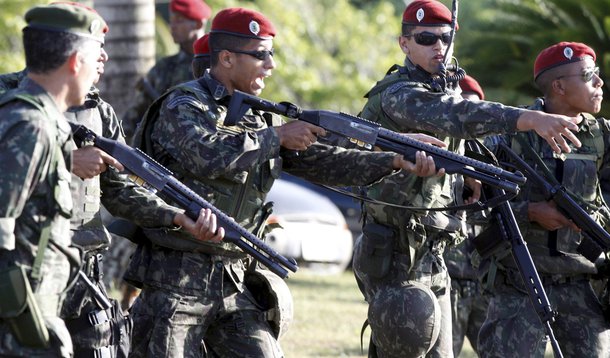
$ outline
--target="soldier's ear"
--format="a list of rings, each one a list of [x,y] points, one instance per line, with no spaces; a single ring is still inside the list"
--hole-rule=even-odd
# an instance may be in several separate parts
[[[71,74],[72,73],[78,73],[83,64],[84,58],[82,53],[78,51],[74,51],[68,58],[66,62],[68,68]]]
[[[556,79],[552,81],[551,86],[552,92],[559,95],[564,95],[565,93],[565,86],[564,82],[560,79]]]
[[[401,35],[401,36],[398,37],[398,42],[401,49],[405,55],[409,55],[409,49],[407,45],[407,39],[406,37]]]
[[[231,52],[227,50],[221,50],[219,53],[218,57],[218,61],[221,66],[228,68],[232,67],[234,62],[234,54]]]

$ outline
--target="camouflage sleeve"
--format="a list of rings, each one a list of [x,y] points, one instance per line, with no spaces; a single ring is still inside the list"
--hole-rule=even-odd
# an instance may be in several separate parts
[[[410,86],[401,82],[390,87],[382,93],[381,106],[386,115],[390,117],[398,126],[406,131],[418,130],[453,137],[467,139],[496,134],[515,132],[517,119],[525,110],[517,108],[505,106],[499,103],[483,101],[473,102],[441,93],[432,92],[424,88]]]
[[[599,118],[599,122],[602,130],[604,141],[604,152],[602,164],[600,168],[600,172],[605,169],[605,170],[610,171],[610,120],[603,118]],[[603,177],[602,180],[608,179],[608,177]]]
[[[258,130],[245,129],[238,131],[231,127],[218,127],[216,114],[210,112],[209,108],[190,95],[175,89],[162,104],[160,112],[160,119],[155,122],[151,140],[161,146],[163,151],[182,167],[186,171],[198,177],[216,178],[221,177],[231,177],[248,170],[257,163],[264,163],[270,159],[279,157],[279,137],[274,128],[265,128]]]
[[[152,193],[130,181],[126,176],[119,174],[112,170],[108,170],[100,175],[100,184],[102,191],[101,201],[111,214],[124,218],[144,227],[157,227],[161,226],[170,227],[173,225],[173,218],[177,213],[183,211],[169,205]],[[100,113],[103,126],[103,136],[125,144],[125,140],[120,123],[112,107],[107,103],[100,100],[98,107]]]
[[[120,142],[124,144],[125,142],[125,135],[121,123],[116,114],[112,106],[106,102],[100,99],[100,103],[98,104],[98,108],[102,122],[103,131],[102,135],[106,138],[112,139]]]
[[[297,153],[293,151],[282,150],[283,168],[290,173],[320,184],[345,186],[356,185],[368,185],[393,172],[392,164],[395,154],[386,152],[370,152],[353,149],[347,149],[316,142],[305,151]]]
[[[42,161],[49,156],[49,142],[44,130],[36,123],[40,121],[26,119],[40,113],[38,111],[19,109],[15,105],[7,104],[2,115],[3,119],[0,123],[0,163],[2,163],[2,170],[0,170],[0,244],[1,248],[14,248],[14,238],[13,233],[16,218],[20,216],[27,200],[34,187],[44,173],[41,167]]]
[[[167,204],[161,199],[147,190],[132,183],[124,174],[119,174],[112,170],[108,170],[100,175],[100,184],[102,191],[101,201],[105,207],[112,215],[121,217],[143,227],[173,227],[173,219],[176,214],[183,211]]]

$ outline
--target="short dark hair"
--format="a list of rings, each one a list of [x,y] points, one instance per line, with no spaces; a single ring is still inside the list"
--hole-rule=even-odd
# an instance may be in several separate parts
[[[403,23],[402,26],[402,36],[407,36],[412,35],[416,27],[417,26]]]
[[[195,79],[199,78],[204,75],[205,70],[209,68],[210,66],[210,56],[202,56],[193,59],[191,64],[192,70],[193,75]]]
[[[23,41],[27,70],[33,73],[45,74],[58,68],[66,62],[70,55],[82,47],[82,44],[86,41],[93,41],[69,32],[54,32],[25,27],[23,31]]]
[[[210,66],[213,67],[218,63],[218,55],[221,50],[230,49],[235,50],[242,49],[252,41],[256,39],[237,36],[232,35],[223,33],[210,33],[209,39],[210,55],[211,53],[210,62]]]

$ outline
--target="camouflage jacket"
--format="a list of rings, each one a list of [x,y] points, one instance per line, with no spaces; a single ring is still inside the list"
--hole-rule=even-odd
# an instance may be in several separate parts
[[[109,235],[102,222],[99,203],[103,203],[110,213],[116,216],[122,217],[144,227],[173,227],[173,218],[180,210],[166,204],[159,198],[128,180],[126,176],[109,169],[98,176],[88,179],[82,179],[73,174],[70,186],[74,203],[71,221],[71,228],[73,236],[73,243],[87,250],[105,247],[109,242]],[[84,125],[103,137],[125,143],[120,123],[112,107],[99,96],[99,90],[94,86],[87,95],[85,102],[82,106],[70,108],[65,114],[66,118],[71,122]],[[26,75],[26,70],[18,72],[0,75],[0,91],[15,88]]]
[[[602,220],[600,208],[607,208],[602,200],[598,170],[610,157],[610,121],[602,118],[596,120],[592,115],[584,114],[578,130],[575,134],[582,143],[581,147],[577,148],[570,144],[572,152],[559,155],[553,152],[545,140],[531,132],[502,137],[502,141],[508,145],[534,168],[540,168],[534,160],[525,154],[520,143],[516,140],[516,136],[521,136],[534,150],[542,160],[551,173],[555,173],[557,181],[563,185],[578,203],[594,217],[600,220],[601,225],[607,224]],[[576,251],[583,237],[579,232],[566,228],[550,232],[528,219],[528,205],[532,202],[543,201],[542,191],[529,181],[521,189],[520,193],[511,203],[515,217],[535,263],[541,274],[566,274],[595,273],[594,265]],[[544,101],[540,97],[529,109],[544,111]],[[508,258],[501,262],[508,266],[512,266],[512,259]],[[544,171],[537,169],[544,178]]]
[[[124,218],[144,227],[173,227],[173,218],[180,210],[167,204],[157,196],[130,181],[126,174],[119,174],[111,168],[96,177],[89,179],[81,179],[74,175],[71,187],[75,202],[74,215],[71,222],[74,235],[73,239],[74,243],[86,249],[94,249],[100,247],[104,247],[109,243],[108,234],[101,220],[100,201],[112,215]],[[112,107],[99,97],[98,90],[94,88],[88,94],[85,104],[80,107],[70,109],[66,114],[68,121],[84,125],[97,132],[98,135],[124,143],[124,138],[119,121]]]
[[[438,137],[446,142],[449,150],[462,151],[463,143],[459,138],[470,138],[516,130],[516,121],[523,110],[496,103],[480,101],[474,102],[462,99],[460,95],[450,87],[443,93],[434,91],[429,84],[431,80],[430,74],[415,66],[407,59],[404,67],[397,72],[387,75],[396,77],[392,84],[370,96],[361,114],[365,118],[378,122],[387,128],[400,132],[424,132]],[[440,178],[433,177],[424,179],[400,173],[385,179],[380,183],[369,188],[369,195],[379,200],[397,204],[429,207],[447,205],[455,199],[450,175]],[[402,225],[405,210],[382,205],[366,204],[366,210],[377,222],[395,226]]]
[[[177,54],[160,59],[139,82],[136,87],[136,91],[132,106],[127,111],[123,117],[123,124],[127,138],[131,138],[137,125],[152,102],[174,85],[192,80],[193,76],[191,68],[192,56],[181,49]]]
[[[491,102],[479,101],[475,102],[463,99],[458,91],[450,86],[443,92],[434,91],[432,84],[432,75],[416,66],[407,58],[403,67],[399,67],[398,71],[390,73],[367,94],[368,100],[361,114],[364,118],[380,123],[383,127],[399,132],[424,132],[435,136],[447,143],[447,149],[459,153],[463,151],[463,140],[493,134],[515,131],[517,121],[523,110]],[[459,176],[447,175],[440,177],[421,178],[401,172],[385,178],[381,181],[367,188],[369,197],[380,201],[380,204],[366,203],[365,208],[368,219],[393,228],[398,239],[395,247],[398,251],[409,255],[412,264],[426,254],[428,245],[424,245],[428,237],[446,237],[449,242],[458,243],[464,236],[464,221],[450,213],[426,211],[411,212],[383,204],[390,203],[407,206],[428,207],[439,207],[448,206],[453,202],[459,203],[461,199],[461,186],[463,181]]]
[[[35,258],[42,229],[46,227],[50,227],[50,239],[63,246],[70,245],[69,220],[72,207],[72,201],[69,189],[71,158],[73,144],[70,140],[70,127],[50,95],[41,86],[27,78],[20,83],[16,91],[34,99],[41,106],[43,110],[23,100],[13,100],[0,107],[0,160],[2,167],[0,174],[0,248],[4,250],[12,250],[12,258],[0,260],[0,270],[13,264],[10,260],[26,267],[31,266]],[[37,293],[37,299],[43,307],[57,308],[60,293],[66,286],[69,273],[69,264],[64,255],[48,248],[44,253],[41,269],[41,279]],[[44,314],[55,315],[58,313],[48,311]]]
[[[27,74],[26,70],[16,72],[8,73],[0,75],[0,94],[7,91],[12,89],[17,88],[20,82]]]
[[[223,126],[229,98],[228,91],[207,72],[199,79],[174,88],[167,96],[154,104],[136,134],[136,141],[141,138],[147,151],[158,161],[174,172],[176,176],[197,193],[234,218],[241,225],[257,234],[266,217],[264,205],[266,195],[274,181],[279,177],[282,168],[306,179],[326,184],[337,185],[368,184],[392,172],[391,165],[394,154],[348,150],[318,143],[313,145],[306,151],[297,153],[280,148],[278,134],[272,126],[281,124],[281,119],[268,113],[248,112],[240,122],[233,126]],[[239,250],[231,244],[202,243],[204,251],[222,253]],[[160,108],[157,112],[152,110],[158,104]]]

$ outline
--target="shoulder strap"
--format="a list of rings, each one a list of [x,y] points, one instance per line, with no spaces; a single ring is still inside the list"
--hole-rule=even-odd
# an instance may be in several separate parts
[[[180,89],[197,95],[197,91],[191,87],[190,82],[186,82],[177,85],[169,89],[152,103],[147,110],[137,128],[133,137],[133,147],[138,148],[149,154],[152,152],[152,144],[150,140],[150,133],[155,123],[159,116],[159,112],[161,108],[161,105],[166,98],[176,89]]]
[[[50,215],[48,219],[44,223],[42,227],[37,250],[30,276],[33,280],[38,281],[41,277],[41,268],[44,257],[44,253],[48,245],[50,237],[52,219],[54,215]],[[46,114],[46,110],[40,101],[34,97],[18,89],[14,89],[8,91],[1,96],[0,101],[0,107],[15,100],[20,100],[29,103],[40,111]],[[51,155],[49,165],[49,170],[47,174],[47,180],[51,182],[56,172],[54,163],[57,161],[61,152],[59,148],[55,148],[51,150]],[[54,207],[54,205],[50,205],[49,207]]]
[[[386,72],[386,76],[381,80],[377,82],[373,88],[367,93],[365,94],[364,98],[369,98],[374,96],[382,92],[389,87],[394,84],[398,82],[403,82],[409,85],[414,86],[422,86],[423,84],[419,82],[414,81],[410,81],[406,67],[400,66],[395,64]]]

